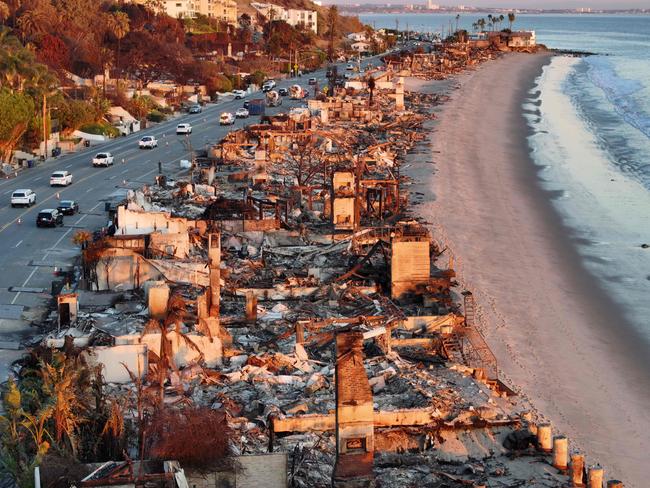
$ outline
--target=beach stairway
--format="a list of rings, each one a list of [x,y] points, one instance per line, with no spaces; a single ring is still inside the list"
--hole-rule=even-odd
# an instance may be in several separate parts
[[[443,351],[449,360],[457,363],[464,364],[466,363],[465,359],[463,355],[463,347],[461,341],[461,337],[457,333],[453,333],[443,337],[442,342]]]
[[[475,304],[473,294],[468,291],[463,292],[464,300],[465,324],[468,327],[475,327]]]

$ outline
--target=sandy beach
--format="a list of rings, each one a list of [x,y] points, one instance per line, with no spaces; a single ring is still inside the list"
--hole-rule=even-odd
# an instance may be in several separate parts
[[[513,54],[487,64],[451,82],[461,87],[449,90],[452,98],[439,112],[431,136],[433,166],[429,161],[414,162],[408,171],[415,183],[409,189],[422,194],[415,212],[431,224],[434,238],[454,254],[460,286],[475,293],[481,327],[499,362],[504,379],[553,424],[554,432],[568,435],[572,448],[585,452],[588,464],[602,463],[606,470],[606,479],[621,478],[627,487],[647,488],[646,462],[650,459],[650,361],[645,346],[614,304],[585,270],[567,229],[552,206],[553,195],[541,189],[526,139],[530,132],[521,111],[524,100],[542,103],[530,92],[533,82],[549,59],[549,55]],[[418,84],[431,91],[443,89],[440,83]]]

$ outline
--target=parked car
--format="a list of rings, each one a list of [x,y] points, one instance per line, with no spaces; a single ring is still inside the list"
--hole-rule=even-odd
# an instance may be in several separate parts
[[[191,134],[192,132],[192,126],[188,123],[182,123],[177,125],[176,134]]]
[[[71,184],[73,178],[71,173],[67,171],[55,171],[50,178],[50,186],[67,186]]]
[[[73,215],[79,212],[79,206],[77,202],[73,200],[61,200],[57,206],[57,210],[63,215]]]
[[[244,108],[239,108],[235,113],[235,117],[238,118],[248,118],[250,114],[249,115],[249,110]]]
[[[96,154],[92,161],[92,165],[96,167],[100,166],[104,166],[106,167],[110,166],[114,164],[114,159],[113,155],[109,152],[101,152]]]
[[[36,223],[37,227],[55,227],[63,224],[63,214],[56,209],[42,209],[38,214],[36,219]]]
[[[219,121],[220,125],[233,125],[235,122],[235,116],[230,112],[225,112],[221,113]],[[242,110],[241,108],[237,111]]]
[[[250,105],[250,100],[249,102],[248,100],[243,103],[243,108],[248,109],[249,109]]]
[[[22,206],[32,206],[35,202],[36,198],[36,194],[30,189],[18,189],[13,192],[11,198],[11,207]]]
[[[355,70],[355,66],[351,63],[346,66],[346,70]]]
[[[310,78],[308,82],[309,85],[316,85],[317,81],[317,79],[315,78]]]
[[[198,114],[202,112],[202,108],[200,105],[196,104],[191,106],[190,107],[188,111],[191,114]]]
[[[278,94],[281,96],[288,96],[289,94],[289,92],[287,88],[282,88],[278,89]]]
[[[247,93],[243,90],[233,90],[232,92],[234,95],[236,100],[237,99],[241,99],[245,98],[246,94]]]
[[[156,138],[153,136],[143,136],[138,143],[139,148],[142,149],[152,149],[158,146],[158,142]]]

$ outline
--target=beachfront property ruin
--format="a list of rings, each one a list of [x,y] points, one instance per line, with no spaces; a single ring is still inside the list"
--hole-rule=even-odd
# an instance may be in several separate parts
[[[367,78],[354,80],[328,97],[311,100],[307,109],[262,118],[195,153],[191,169],[172,179],[162,173],[148,184],[129,191],[126,200],[110,203],[111,227],[95,234],[76,235],[81,248],[81,258],[56,297],[57,308],[43,324],[33,346],[44,358],[59,350],[90,368],[107,399],[120,405],[125,428],[97,439],[122,448],[110,450],[115,457],[61,468],[52,457],[35,467],[36,487],[102,486],[228,487],[519,486],[583,486],[587,475],[594,488],[604,474],[596,466],[585,472],[585,456],[570,452],[567,440],[518,405],[516,394],[499,378],[497,361],[481,333],[472,293],[458,286],[451,255],[437,243],[428,226],[410,215],[409,177],[403,166],[419,146],[443,96],[404,91],[404,76],[443,77],[498,55],[498,49],[451,45],[431,54],[407,53],[387,58],[388,70],[367,74],[378,77],[371,104]],[[219,459],[199,466],[174,459],[198,441],[219,444]],[[181,414],[203,418],[207,411],[219,414],[215,424],[177,424],[177,431],[156,430],[156,417]],[[221,434],[204,440],[205,433],[218,424]],[[156,444],[173,445],[170,453]]]

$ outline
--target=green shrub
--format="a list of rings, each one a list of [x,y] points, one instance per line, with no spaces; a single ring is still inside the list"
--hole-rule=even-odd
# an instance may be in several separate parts
[[[94,123],[86,124],[82,125],[79,130],[86,133],[107,136],[112,137],[116,137],[120,134],[118,129],[106,123],[98,122]]]
[[[152,122],[163,122],[166,118],[164,114],[157,110],[151,110],[147,115],[147,119]]]

